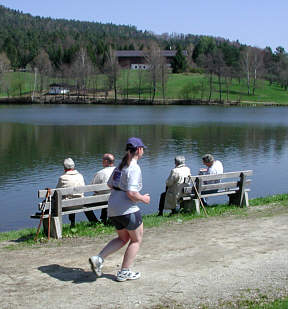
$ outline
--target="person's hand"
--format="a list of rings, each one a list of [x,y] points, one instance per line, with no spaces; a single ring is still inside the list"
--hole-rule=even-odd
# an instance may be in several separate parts
[[[142,202],[146,204],[149,204],[150,202],[150,195],[149,194],[145,194],[144,193]]]
[[[199,171],[198,175],[203,175],[207,173],[207,168],[201,168]]]

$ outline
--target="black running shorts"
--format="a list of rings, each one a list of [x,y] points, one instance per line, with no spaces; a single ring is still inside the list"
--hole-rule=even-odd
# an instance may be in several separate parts
[[[125,229],[130,230],[134,230],[138,228],[142,223],[142,218],[140,210],[137,210],[139,211],[129,214],[120,216],[116,216],[112,217],[109,218],[117,230]]]

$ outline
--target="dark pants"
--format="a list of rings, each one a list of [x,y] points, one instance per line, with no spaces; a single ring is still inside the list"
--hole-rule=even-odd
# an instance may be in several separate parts
[[[211,194],[216,193],[218,192],[217,188],[216,190],[209,190],[201,192],[201,194]],[[202,202],[204,206],[208,206],[207,199],[208,198],[201,198]]]
[[[161,193],[159,203],[159,214],[162,215],[163,215],[164,208],[165,202],[166,192],[162,192],[164,193]]]
[[[92,210],[90,211],[88,211],[84,212],[86,216],[90,223],[91,222],[99,222],[99,221]],[[73,214],[69,214],[70,226],[71,227],[75,227],[75,213]]]
[[[103,224],[107,224],[108,210],[107,208],[103,208],[101,211],[101,215],[100,217],[101,221]]]

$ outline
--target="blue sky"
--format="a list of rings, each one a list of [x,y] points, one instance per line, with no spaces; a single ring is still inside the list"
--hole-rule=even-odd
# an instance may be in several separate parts
[[[233,41],[238,39],[242,43],[263,48],[270,46],[274,51],[277,46],[283,46],[288,52],[288,38],[287,34],[288,18],[288,0],[243,0],[239,1],[233,0],[208,0],[204,1],[186,0],[179,1],[149,0],[142,1],[136,0],[81,0],[50,0],[46,1],[38,0],[2,0],[0,3],[5,6],[38,16],[100,22],[105,23],[111,22],[117,24],[134,25],[140,30],[152,31],[156,34],[169,33],[177,33],[219,36]]]

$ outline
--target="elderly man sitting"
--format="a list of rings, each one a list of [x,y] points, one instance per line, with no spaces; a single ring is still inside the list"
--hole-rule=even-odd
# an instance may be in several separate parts
[[[102,161],[103,169],[102,169],[95,174],[91,183],[92,184],[98,184],[107,183],[109,179],[115,168],[114,163],[114,155],[109,153],[105,153],[103,156]],[[101,215],[100,217],[101,221],[105,224],[107,223],[107,208],[103,208],[101,211]],[[107,191],[110,192],[110,191],[111,190]]]
[[[66,158],[63,163],[64,167],[64,174],[59,177],[58,181],[57,188],[61,188],[74,187],[85,186],[84,178],[83,178],[82,174],[75,170],[75,166],[74,161],[70,158]],[[85,214],[89,221],[94,222],[98,222],[98,220],[93,211],[86,211]],[[69,214],[70,226],[71,227],[75,227],[75,214]],[[82,194],[73,194],[75,195],[63,196],[63,198],[76,198],[81,197],[84,195]]]
[[[163,216],[163,209],[171,209],[171,215],[178,213],[176,210],[177,204],[182,194],[184,179],[191,173],[189,168],[185,164],[185,156],[175,156],[175,168],[172,169],[169,176],[166,181],[166,192],[162,193],[160,197],[159,206],[159,211],[158,216]]]
[[[204,168],[200,169],[199,174],[206,175],[212,175],[223,174],[224,171],[222,162],[214,159],[213,155],[209,154],[205,154],[202,158],[202,160],[203,164],[208,168]],[[204,182],[204,184],[218,183],[221,181],[219,180],[212,180]],[[206,198],[202,198],[202,201],[204,206],[208,206],[207,200]],[[218,191],[216,190],[208,190],[210,191],[205,191],[205,193],[215,193]]]

